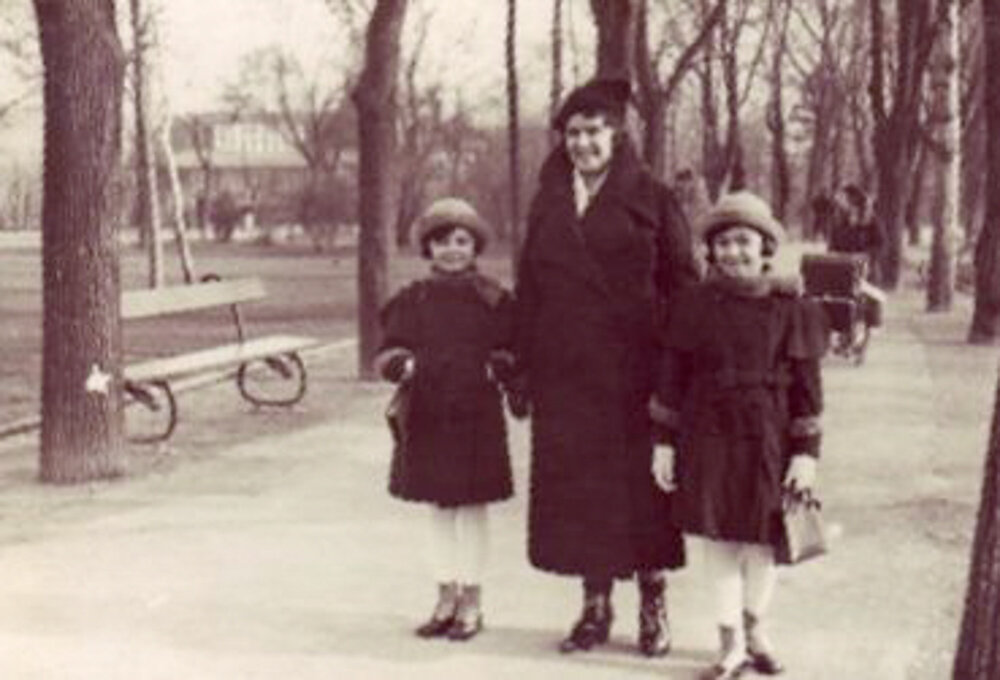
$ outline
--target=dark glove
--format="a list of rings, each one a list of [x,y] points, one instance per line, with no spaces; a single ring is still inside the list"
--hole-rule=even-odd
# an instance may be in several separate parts
[[[506,400],[508,409],[513,417],[519,420],[523,420],[529,416],[531,412],[531,404],[525,389],[520,388],[510,389],[505,391]]]
[[[509,351],[503,350],[495,350],[490,353],[487,363],[489,371],[496,382],[502,386],[506,386],[511,384],[517,374],[516,361],[513,355]]]
[[[384,377],[391,382],[398,383],[407,379],[413,374],[413,356],[408,353],[400,353],[389,360],[385,365],[382,371]]]

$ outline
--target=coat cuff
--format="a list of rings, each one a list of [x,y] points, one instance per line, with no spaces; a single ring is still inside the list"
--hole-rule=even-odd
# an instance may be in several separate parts
[[[412,357],[413,353],[407,349],[399,347],[392,347],[380,351],[376,356],[374,360],[374,368],[377,373],[385,379],[395,382],[399,381],[399,372],[396,368],[405,360]]]
[[[789,426],[788,433],[791,451],[795,454],[803,454],[818,457],[822,435],[822,424],[819,416],[801,416],[792,420]]]

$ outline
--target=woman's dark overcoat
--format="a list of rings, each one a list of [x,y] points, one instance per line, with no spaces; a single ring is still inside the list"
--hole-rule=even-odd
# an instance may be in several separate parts
[[[403,500],[432,502],[446,507],[503,500],[512,496],[512,480],[500,389],[486,371],[491,350],[510,349],[513,314],[511,296],[495,282],[477,273],[434,276],[411,284],[392,298],[383,310],[384,342],[379,354],[402,350],[411,352],[415,360],[415,373],[405,388],[409,398],[404,436],[393,452],[389,486],[390,494]]]
[[[666,349],[656,399],[667,408],[662,418],[672,429],[676,455],[675,517],[686,532],[718,540],[774,544],[779,525],[783,479],[792,454],[818,455],[820,439],[819,418],[822,408],[820,361],[826,347],[827,332],[821,307],[766,279],[738,282],[715,280],[684,292],[677,301],[665,339]]]
[[[654,385],[658,351],[657,326],[674,292],[697,278],[686,221],[671,191],[648,175],[627,143],[616,148],[607,179],[581,218],[576,216],[570,161],[562,147],[554,151],[541,170],[540,187],[532,204],[516,290],[518,310],[517,353],[526,367],[531,408],[531,480],[529,506],[529,559],[539,569],[565,574],[624,577],[640,569],[681,566],[684,561],[682,538],[671,522],[668,497],[658,490],[650,472],[652,449],[648,400]]]

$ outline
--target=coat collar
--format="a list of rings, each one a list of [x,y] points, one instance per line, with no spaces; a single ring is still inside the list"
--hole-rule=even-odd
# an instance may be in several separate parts
[[[649,177],[631,142],[624,138],[617,143],[607,176],[597,195],[603,200],[610,200],[624,205],[629,209],[640,214],[650,221],[655,223],[656,209],[656,195]],[[543,164],[539,175],[541,191],[546,192],[553,192],[567,195],[571,202],[573,197],[572,181],[573,167],[565,148],[560,145],[553,150]]]
[[[734,278],[721,275],[714,267],[709,273],[707,284],[714,289],[726,293],[742,297],[764,297],[773,295],[789,297],[796,297],[802,293],[802,282],[798,276],[778,276],[767,274],[749,278]]]

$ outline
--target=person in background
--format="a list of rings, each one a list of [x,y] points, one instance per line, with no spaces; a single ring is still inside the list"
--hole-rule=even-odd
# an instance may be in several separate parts
[[[528,551],[531,564],[545,571],[582,579],[582,612],[559,646],[563,652],[589,649],[608,640],[613,617],[611,597],[614,580],[637,577],[640,596],[638,647],[645,656],[666,655],[670,646],[664,570],[684,565],[683,539],[672,523],[669,502],[648,474],[653,445],[648,407],[658,352],[658,330],[677,291],[698,279],[687,224],[675,195],[646,171],[622,127],[631,90],[627,80],[593,80],[570,93],[552,120],[561,140],[544,163],[529,214],[526,239],[520,259],[515,290],[517,308],[516,355],[526,380],[531,416],[531,474],[528,525]]]
[[[840,190],[837,202],[839,207],[839,218],[834,220],[828,241],[828,251],[838,253],[851,253],[865,255],[867,264],[867,279],[878,281],[879,266],[884,240],[881,228],[873,213],[867,194],[857,184],[847,184]]]
[[[704,677],[731,680],[749,667],[767,676],[783,671],[764,628],[776,580],[775,547],[781,536],[781,515],[784,490],[807,491],[814,485],[821,438],[820,417],[823,405],[820,360],[826,349],[827,335],[824,313],[816,302],[799,296],[796,283],[769,275],[769,263],[785,233],[763,200],[747,191],[724,195],[708,214],[701,233],[708,252],[709,273],[704,283],[680,294],[668,324],[658,386],[649,407],[664,436],[653,457],[652,474],[661,488],[674,494],[676,519],[685,533],[697,539],[704,551],[704,563],[715,592],[719,640],[719,656]]]
[[[391,463],[389,490],[392,497],[429,504],[430,561],[438,584],[438,600],[429,619],[415,631],[420,636],[468,640],[482,630],[481,585],[488,547],[488,504],[512,497],[513,488],[499,378],[511,374],[512,299],[497,282],[477,272],[476,260],[490,239],[487,225],[467,202],[449,197],[434,202],[415,224],[422,255],[430,261],[429,275],[408,285],[389,300],[383,311],[384,340],[376,359],[376,368],[384,378],[403,386],[394,422],[397,439]]]

